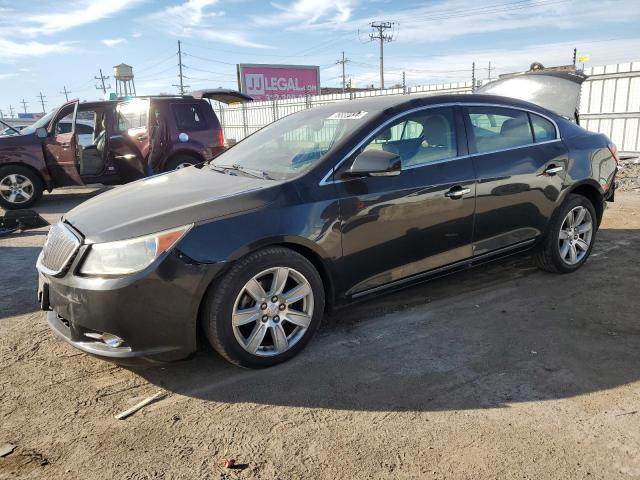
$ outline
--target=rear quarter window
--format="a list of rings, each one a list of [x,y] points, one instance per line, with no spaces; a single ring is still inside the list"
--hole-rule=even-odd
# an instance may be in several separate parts
[[[548,120],[544,118],[534,114],[530,114],[531,123],[533,130],[535,142],[542,142],[556,139],[556,133],[555,126]]]
[[[180,103],[178,104],[172,104],[171,107],[176,123],[178,131],[189,131],[206,130],[208,126],[204,116],[204,112],[201,105],[197,104]]]
[[[503,150],[528,145],[534,143],[531,127],[529,121],[528,113],[524,111],[502,107],[484,106],[468,107],[468,114],[475,138],[477,153],[482,153]]]

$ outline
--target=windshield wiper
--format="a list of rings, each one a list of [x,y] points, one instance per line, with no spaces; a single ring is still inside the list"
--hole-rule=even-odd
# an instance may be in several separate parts
[[[273,180],[273,178],[265,171],[250,169],[242,166],[238,164],[228,165],[217,165],[211,164],[210,167],[214,170],[219,171],[223,171],[228,172],[229,170],[233,170],[253,177],[268,180]]]
[[[10,129],[12,130],[18,134],[20,134],[20,131],[15,128],[7,123],[1,120],[0,119],[0,123],[4,124],[6,126]]]

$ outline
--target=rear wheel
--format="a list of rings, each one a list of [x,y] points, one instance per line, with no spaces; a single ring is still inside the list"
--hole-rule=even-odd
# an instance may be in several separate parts
[[[165,168],[165,171],[169,171],[176,170],[184,168],[201,163],[201,161],[191,156],[187,155],[179,155],[174,157],[167,161]]]
[[[43,183],[39,176],[29,168],[18,165],[9,165],[0,168],[0,206],[6,209],[16,209],[27,208],[31,206],[41,198],[43,191]]]
[[[593,247],[597,226],[597,218],[594,206],[589,199],[580,195],[571,194],[554,216],[540,249],[534,257],[537,266],[546,271],[561,273],[570,273],[581,267],[587,260]]]
[[[249,255],[237,263],[209,292],[205,302],[203,324],[208,340],[216,351],[229,361],[237,365],[250,368],[263,368],[282,362],[296,355],[309,341],[319,326],[324,308],[324,291],[321,278],[315,268],[305,257],[289,249],[278,247],[271,247]]]

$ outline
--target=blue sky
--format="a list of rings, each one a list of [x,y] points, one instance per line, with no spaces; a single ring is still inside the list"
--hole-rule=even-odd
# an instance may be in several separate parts
[[[475,60],[479,78],[486,78],[489,61],[496,69],[494,74],[526,69],[533,60],[552,65],[571,63],[572,48],[590,56],[589,66],[640,60],[640,0],[392,0],[277,0],[272,2],[243,0],[72,0],[44,1],[0,0],[0,107],[6,115],[10,105],[22,112],[21,99],[26,99],[29,111],[41,111],[36,94],[45,94],[47,111],[64,101],[63,86],[72,91],[70,96],[88,100],[100,98],[94,78],[100,68],[110,77],[112,66],[124,62],[134,66],[138,94],[177,92],[177,39],[183,40],[186,83],[194,88],[236,86],[235,63],[275,63],[320,65],[322,86],[340,86],[340,67],[335,63],[343,50],[352,63],[347,64],[347,74],[355,86],[378,85],[378,45],[368,42],[369,22],[379,20],[394,21],[394,41],[385,45],[385,78],[387,86],[400,81],[404,70],[409,85],[469,80],[471,64]]]

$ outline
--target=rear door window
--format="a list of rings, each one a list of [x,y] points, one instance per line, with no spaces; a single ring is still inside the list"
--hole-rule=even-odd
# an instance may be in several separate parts
[[[203,113],[201,106],[198,104],[179,103],[171,105],[172,110],[175,118],[177,127],[179,131],[190,131],[203,130],[207,129],[207,125]]]
[[[468,113],[475,139],[477,153],[483,153],[517,147],[532,144],[534,140],[532,131],[527,112],[508,108],[483,106],[468,107]]]

